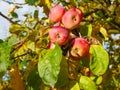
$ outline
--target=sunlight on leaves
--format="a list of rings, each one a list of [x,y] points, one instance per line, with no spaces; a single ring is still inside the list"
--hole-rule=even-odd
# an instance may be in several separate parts
[[[79,81],[80,89],[89,90],[97,90],[97,88],[95,84],[89,77],[85,76],[81,76]]]
[[[109,39],[108,34],[105,28],[101,27],[100,29],[100,33],[104,36],[105,40],[108,40]]]
[[[91,56],[90,61],[90,70],[96,75],[101,75],[105,73],[108,67],[109,61],[109,57],[107,51],[100,45],[91,45],[90,48],[90,52]]]
[[[38,71],[40,76],[45,84],[52,86],[50,87],[54,87],[54,86],[58,79],[58,75],[60,71],[60,65],[62,57],[62,52],[59,46],[57,44],[56,47],[54,49],[46,50],[42,52],[42,56],[39,58],[38,67]]]

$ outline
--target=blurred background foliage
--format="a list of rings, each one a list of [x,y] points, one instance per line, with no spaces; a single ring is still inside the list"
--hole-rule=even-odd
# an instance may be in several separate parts
[[[42,51],[45,47],[46,49],[49,42],[48,37],[47,37],[49,29],[53,24],[49,21],[48,17],[49,13],[51,7],[58,3],[62,5],[67,9],[74,7],[80,8],[83,12],[83,18],[78,28],[74,31],[72,32],[76,35],[79,36],[79,31],[84,37],[89,31],[91,34],[91,36],[100,41],[100,42],[107,51],[109,54],[110,61],[109,66],[107,72],[103,75],[103,79],[101,84],[97,85],[100,90],[119,90],[120,88],[120,0],[27,0],[23,3],[16,3],[13,1],[10,2],[9,0],[2,0],[5,2],[14,5],[14,7],[9,9],[8,14],[8,16],[6,16],[1,12],[0,11],[0,16],[1,16],[8,20],[11,24],[9,28],[9,31],[12,35],[5,40],[0,40],[0,90],[39,90],[39,88],[41,88],[40,90],[48,90],[49,88],[42,83],[41,79],[38,79],[38,73],[36,69],[36,66],[38,57],[38,53]],[[24,14],[25,20],[18,19],[20,13],[16,13],[16,10],[22,9],[24,5],[26,5],[27,4],[31,6],[36,8],[35,9],[33,13]],[[39,7],[43,9],[44,16],[41,18],[39,18]],[[68,83],[68,81],[67,81],[63,84]],[[68,75],[68,72],[64,74]],[[94,43],[94,41],[96,40],[92,39]],[[68,80],[66,78],[65,76],[65,80]],[[63,67],[65,63],[66,62],[64,62]],[[63,90],[67,90],[69,89],[65,89]],[[66,64],[65,67],[67,67]],[[32,78],[35,77],[37,78]],[[62,82],[61,85],[62,87]]]

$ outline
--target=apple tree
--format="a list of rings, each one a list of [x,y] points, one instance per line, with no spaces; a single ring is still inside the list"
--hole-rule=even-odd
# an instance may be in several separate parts
[[[5,16],[1,11],[0,16],[8,20],[11,24],[9,28],[11,35],[4,40],[0,40],[0,90],[119,90],[120,88],[120,0],[25,0],[25,3],[16,3],[5,0],[3,1],[16,6],[9,11],[9,16]],[[29,13],[24,15],[25,19],[24,21],[18,18],[19,14],[15,12],[24,5],[28,5],[36,8],[33,13]],[[41,18],[39,18],[40,15],[38,7],[43,8],[43,13],[46,15]]]

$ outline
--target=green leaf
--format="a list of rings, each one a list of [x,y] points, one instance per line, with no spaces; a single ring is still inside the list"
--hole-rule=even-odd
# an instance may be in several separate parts
[[[0,41],[0,43],[3,43],[4,42],[1,38]]]
[[[37,68],[33,68],[35,69],[31,70],[29,74],[27,80],[28,82],[28,86],[29,85],[31,89],[29,90],[40,90],[40,86],[42,83],[42,81],[40,77],[39,78],[39,74]]]
[[[16,12],[12,12],[11,14],[13,18],[18,18],[18,14]]]
[[[80,89],[89,90],[97,90],[96,84],[88,77],[86,76],[81,76],[79,81]]]
[[[104,12],[100,9],[96,12],[96,16],[97,15],[102,18],[103,16],[104,18]]]
[[[9,61],[10,56],[10,52],[12,48],[12,46],[16,41],[16,35],[13,35],[9,37],[7,41],[1,41],[0,44],[0,72],[5,72],[10,64],[10,59]]]
[[[69,74],[68,69],[68,65],[67,61],[65,57],[63,57],[61,62],[60,73],[59,73],[57,82],[55,86],[55,87],[59,88],[64,86],[68,84],[69,82],[69,77],[68,79]],[[64,73],[64,74],[63,75],[63,73]]]
[[[11,46],[17,42],[17,36],[14,34],[12,34],[8,41],[8,44]]]
[[[90,52],[89,53],[91,54],[90,63],[90,70],[96,75],[101,75],[105,73],[108,67],[109,62],[109,58],[108,54],[104,48],[100,45],[91,45],[90,48]]]
[[[106,22],[109,22],[113,20],[113,18],[109,17],[106,19]]]
[[[79,4],[79,0],[74,0],[74,1],[77,7]]]
[[[92,24],[87,24],[89,25],[81,26],[80,29],[80,33],[84,36],[91,36],[92,32]]]
[[[60,65],[62,57],[62,52],[61,48],[57,45],[56,46],[54,49],[46,50],[45,49],[42,53],[42,55],[39,59],[38,66],[38,71],[40,76],[45,84],[52,86],[50,87],[54,87],[54,86],[58,79],[58,75],[60,71]]]
[[[79,84],[77,83],[69,90],[80,90]]]
[[[11,46],[8,45],[7,42],[2,42],[4,43],[0,43],[0,72],[5,72],[6,71],[8,66],[9,66],[10,61],[9,60],[10,56]]]
[[[87,24],[88,30],[87,36],[91,36],[92,32],[92,24],[89,24],[88,26]]]
[[[30,5],[38,5],[39,4],[41,0],[25,0],[26,3]]]
[[[103,79],[102,76],[99,76],[96,81],[97,86],[98,85],[101,84]]]
[[[36,10],[34,12],[34,18],[38,18],[39,12],[40,11]]]

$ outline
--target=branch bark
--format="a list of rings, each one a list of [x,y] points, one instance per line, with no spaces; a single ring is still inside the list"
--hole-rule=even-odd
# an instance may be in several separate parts
[[[16,24],[18,23],[13,21],[2,13],[0,11],[0,16],[1,16],[10,22],[11,23]]]
[[[25,5],[27,3],[17,3],[8,1],[2,0],[3,1],[10,4],[22,5]]]

